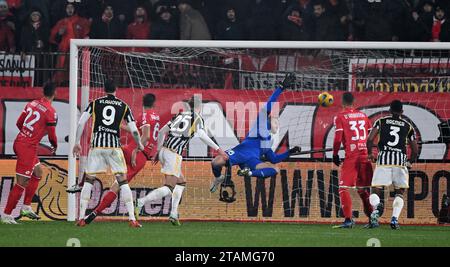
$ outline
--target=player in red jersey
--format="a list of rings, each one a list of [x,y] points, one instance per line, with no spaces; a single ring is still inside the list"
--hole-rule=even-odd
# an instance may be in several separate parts
[[[16,170],[16,183],[12,189],[8,197],[7,203],[2,216],[2,222],[8,224],[18,224],[11,214],[25,190],[24,202],[21,211],[21,215],[33,219],[40,219],[38,215],[34,213],[30,206],[32,198],[36,191],[42,175],[42,171],[37,154],[38,147],[41,140],[47,134],[52,147],[52,151],[55,152],[57,148],[57,139],[55,130],[57,122],[57,115],[55,110],[51,105],[55,95],[56,88],[53,83],[49,83],[44,86],[43,91],[44,96],[40,99],[29,102],[26,106],[18,119],[16,124],[19,130],[19,132],[14,142],[13,148],[17,157]]]
[[[339,181],[339,193],[343,212],[345,219],[344,223],[333,228],[351,228],[355,225],[352,219],[352,202],[348,188],[357,188],[359,196],[362,200],[365,214],[370,217],[372,210],[369,200],[369,189],[371,185],[371,181],[373,172],[372,165],[368,158],[368,153],[366,145],[366,141],[371,127],[371,123],[366,114],[358,110],[353,107],[354,98],[351,93],[347,92],[342,95],[342,103],[343,109],[335,118],[335,136],[333,146],[333,161],[338,167],[341,163],[338,153],[342,142],[345,150],[345,159],[342,164],[341,173]]]
[[[127,179],[129,183],[144,167],[147,161],[151,159],[155,156],[157,143],[158,133],[160,126],[160,118],[153,108],[156,99],[154,94],[146,94],[143,98],[143,104],[144,110],[137,119],[137,126],[140,130],[142,144],[146,144],[144,151],[138,151],[137,146],[134,142],[122,148],[127,167]],[[104,209],[108,208],[117,197],[119,190],[119,186],[117,182],[114,182],[109,191],[105,194],[97,208],[86,217],[85,222],[87,224],[91,223]],[[127,130],[127,127],[122,128]]]

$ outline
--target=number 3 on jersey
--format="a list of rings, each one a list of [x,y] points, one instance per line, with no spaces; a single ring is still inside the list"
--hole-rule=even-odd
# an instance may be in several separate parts
[[[394,147],[398,144],[400,139],[399,135],[400,129],[401,131],[400,127],[394,126],[390,126],[390,135],[393,136],[394,136],[394,140],[392,143],[391,141],[387,142],[388,145]]]
[[[39,121],[40,117],[40,113],[36,111],[33,111],[33,109],[29,107],[28,107],[26,111],[27,111],[27,115],[24,121],[24,122],[23,126],[30,130],[31,131],[35,130],[34,129],[33,125],[38,121]],[[35,117],[29,121],[28,121],[33,114]]]
[[[352,139],[353,141],[362,140],[366,140],[367,135],[365,127],[365,123],[367,123],[363,120],[358,120],[360,121],[349,121],[350,127],[351,125],[350,129],[354,131],[354,136],[353,134]]]

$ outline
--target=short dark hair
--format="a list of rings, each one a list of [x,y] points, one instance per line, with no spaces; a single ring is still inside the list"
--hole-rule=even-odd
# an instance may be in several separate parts
[[[345,105],[352,105],[354,102],[354,98],[353,94],[349,92],[345,92],[342,96],[342,103]]]
[[[194,110],[195,107],[201,107],[202,102],[201,101],[201,97],[198,96],[200,95],[194,94],[188,102],[188,104],[191,110]]]
[[[393,100],[390,105],[390,112],[392,113],[396,113],[401,114],[403,111],[403,105],[401,101],[399,100]]]
[[[149,94],[144,95],[143,100],[143,106],[148,107],[153,107],[153,105],[156,99],[155,95],[151,93],[147,93]]]
[[[116,91],[116,87],[114,81],[111,79],[107,79],[106,81],[105,79],[104,86],[104,91],[107,93],[114,93]]]
[[[55,95],[56,87],[54,83],[52,82],[47,82],[44,86],[43,88],[43,92],[44,96],[49,97],[53,97]]]

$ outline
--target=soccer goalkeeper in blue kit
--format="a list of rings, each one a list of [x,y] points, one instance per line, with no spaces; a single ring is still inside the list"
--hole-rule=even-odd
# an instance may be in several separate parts
[[[292,148],[286,152],[281,154],[275,154],[272,149],[271,133],[276,133],[278,130],[278,119],[273,117],[270,119],[273,103],[276,102],[283,90],[292,85],[295,80],[295,74],[290,73],[286,75],[283,81],[275,90],[264,107],[259,113],[256,121],[243,141],[238,145],[231,149],[226,151],[228,155],[228,159],[223,156],[219,155],[214,158],[212,162],[212,170],[215,178],[211,186],[210,191],[215,192],[220,184],[224,181],[225,177],[222,173],[222,167],[228,164],[229,166],[239,165],[240,169],[238,172],[238,176],[251,176],[261,178],[266,178],[277,174],[279,169],[274,165],[289,157],[290,154],[300,152],[300,148],[296,147]],[[263,157],[268,161],[261,161]]]

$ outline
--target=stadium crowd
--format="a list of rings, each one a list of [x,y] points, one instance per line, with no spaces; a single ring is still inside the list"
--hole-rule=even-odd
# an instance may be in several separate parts
[[[339,40],[372,41],[450,41],[450,27],[446,15],[450,13],[448,0],[223,0],[219,1],[207,0],[29,0],[0,0],[0,51],[15,52],[68,51],[70,38],[152,39],[213,40],[311,40],[324,41]]]

